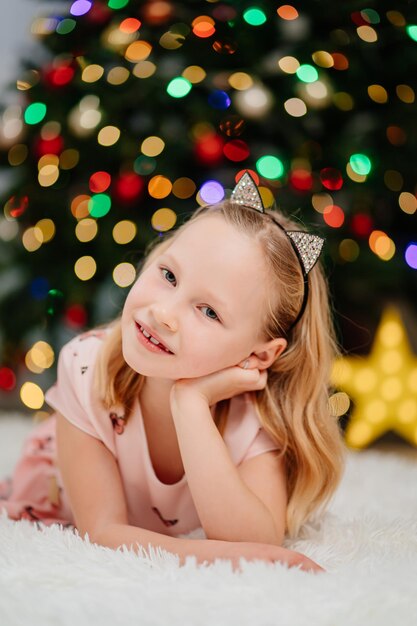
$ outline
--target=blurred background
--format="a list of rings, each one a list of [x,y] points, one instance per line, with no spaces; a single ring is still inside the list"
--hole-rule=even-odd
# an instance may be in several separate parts
[[[334,384],[340,393],[333,401],[351,447],[364,447],[389,434],[414,447],[417,443],[417,181],[415,160],[417,140],[417,7],[415,2],[353,1],[338,3],[322,0],[309,3],[131,0],[81,0],[57,2],[16,0],[3,6],[1,26],[0,181],[0,408],[15,408],[42,417],[46,409],[42,394],[55,380],[58,349],[75,334],[116,317],[135,276],[135,267],[149,241],[182,224],[199,204],[213,203],[229,195],[243,171],[249,168],[258,182],[265,207],[277,206],[300,222],[300,226],[326,237],[323,261],[327,269],[337,331],[344,355],[335,365]]]

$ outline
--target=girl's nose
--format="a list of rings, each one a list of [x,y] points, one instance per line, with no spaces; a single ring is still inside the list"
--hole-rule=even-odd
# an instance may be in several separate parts
[[[167,326],[170,330],[176,332],[178,323],[172,312],[169,312],[166,307],[154,306],[153,309],[153,314],[157,322],[162,326]]]

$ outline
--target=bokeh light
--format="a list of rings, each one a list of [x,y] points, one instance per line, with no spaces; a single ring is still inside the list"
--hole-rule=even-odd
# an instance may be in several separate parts
[[[182,75],[185,79],[187,79],[190,83],[195,84],[202,82],[206,76],[206,72],[203,68],[199,66],[193,65],[194,66],[189,66],[183,70]]]
[[[304,101],[299,98],[294,98],[287,99],[284,103],[284,107],[288,114],[294,117],[300,117],[304,116],[307,112],[307,107]]]
[[[142,141],[141,147],[141,151],[145,156],[152,157],[158,156],[165,148],[165,142],[159,137],[155,136],[151,136]]]
[[[209,94],[208,98],[208,102],[210,106],[216,109],[223,110],[227,109],[231,104],[231,100],[227,92],[220,90],[214,90]]]
[[[171,192],[172,188],[172,184],[170,180],[166,177],[161,175],[157,175],[150,179],[148,186],[148,191],[150,196],[157,199],[161,199],[167,197]]]
[[[26,354],[25,359],[25,363],[29,370],[35,373],[42,373],[46,369],[50,368],[53,364],[55,359],[54,351],[50,345],[44,341],[37,341]]]
[[[223,152],[228,159],[234,162],[239,162],[244,160],[248,158],[250,154],[249,147],[247,143],[243,141],[238,139],[234,139],[226,143],[223,148]]]
[[[399,196],[398,202],[400,207],[402,211],[408,214],[414,214],[417,210],[417,197],[413,194],[409,192],[402,192]]]
[[[379,230],[373,230],[369,237],[369,246],[373,253],[378,256],[381,260],[388,261],[394,256],[396,248],[394,243],[392,239],[384,232]]]
[[[348,262],[352,262],[356,261],[360,253],[360,249],[358,243],[353,239],[348,238],[342,240],[339,245],[338,250],[340,258]]]
[[[80,16],[84,15],[91,9],[92,5],[92,1],[90,0],[76,0],[72,4],[70,8],[70,14],[74,16]]]
[[[44,402],[44,395],[42,389],[36,384],[32,382],[24,382],[20,390],[20,396],[21,400],[28,408],[33,409],[39,409],[43,406]]]
[[[199,192],[202,199],[205,203],[210,204],[214,204],[223,200],[225,193],[223,186],[218,181],[214,180],[209,180],[202,185]]]
[[[111,199],[109,195],[102,193],[92,195],[88,202],[88,209],[89,213],[92,217],[99,218],[104,216],[110,211],[111,207]]]
[[[243,13],[243,18],[249,25],[254,26],[259,26],[265,23],[267,19],[266,15],[262,9],[258,7],[248,7]]]
[[[177,216],[175,212],[169,208],[165,207],[155,211],[151,219],[152,227],[156,230],[160,232],[165,232],[173,228],[177,220]]]
[[[16,376],[11,368],[7,367],[0,367],[0,390],[8,392],[12,391],[16,385]]]
[[[406,31],[408,35],[412,40],[417,42],[417,25],[413,25],[411,24],[406,26]]]
[[[296,71],[296,75],[302,82],[309,83],[316,81],[318,78],[318,73],[315,67],[309,64],[302,64]]]
[[[413,269],[417,269],[417,243],[410,243],[407,247],[405,253],[405,259],[408,266]]]
[[[86,242],[90,241],[94,239],[98,232],[98,226],[96,220],[91,218],[82,218],[77,224],[75,228],[75,233],[78,240],[82,242]]]
[[[190,91],[192,87],[192,83],[187,79],[181,76],[175,78],[170,81],[167,87],[167,92],[171,97],[176,98],[181,98],[186,96]]]
[[[92,278],[96,272],[97,268],[97,264],[93,257],[89,255],[85,255],[77,259],[74,268],[75,275],[82,281],[86,281]]]
[[[45,117],[47,110],[47,108],[45,104],[41,102],[34,102],[29,105],[26,109],[24,113],[24,119],[26,123],[30,125],[34,125],[42,121]]]
[[[300,64],[298,60],[294,57],[290,56],[286,56],[281,58],[278,62],[278,65],[283,72],[290,74],[295,74],[300,66]]]
[[[294,20],[298,18],[299,14],[296,8],[291,5],[282,5],[277,9],[277,13],[280,18],[286,20],[290,21]]]
[[[111,183],[111,177],[109,173],[104,171],[98,171],[90,176],[89,183],[89,188],[92,193],[101,193],[107,190]]]
[[[328,167],[324,168],[320,171],[320,179],[323,186],[327,189],[332,191],[341,189],[343,185],[343,178],[340,171],[335,168]]]
[[[152,49],[152,45],[145,41],[135,41],[129,45],[125,52],[125,57],[128,61],[137,63],[138,61],[143,61],[148,58],[151,53]]]
[[[129,2],[129,0],[108,0],[108,7],[112,9],[121,9],[125,7]]]
[[[330,205],[324,209],[323,214],[323,219],[327,225],[333,228],[338,228],[342,226],[344,222],[345,216],[343,210],[340,206],[336,205]]]
[[[260,175],[266,178],[271,179],[275,179],[279,178],[283,175],[284,171],[284,167],[282,161],[278,157],[271,155],[266,155],[257,160],[256,167]]]
[[[351,167],[354,172],[360,175],[366,176],[370,173],[372,165],[370,159],[364,154],[356,153],[351,155],[349,162]]]
[[[135,281],[136,275],[136,270],[134,266],[130,263],[126,262],[122,262],[117,265],[114,269],[112,274],[114,282],[120,287],[125,288],[131,285]]]
[[[104,126],[99,132],[97,138],[98,143],[103,146],[111,146],[115,144],[119,140],[120,136],[120,131],[117,127],[113,126]]]
[[[182,199],[186,199],[191,197],[195,192],[196,186],[193,180],[187,177],[181,177],[174,181],[172,189],[173,194],[178,198]]]
[[[115,224],[112,232],[113,238],[117,244],[124,245],[130,243],[135,237],[137,232],[137,228],[135,223],[129,220],[123,220]]]

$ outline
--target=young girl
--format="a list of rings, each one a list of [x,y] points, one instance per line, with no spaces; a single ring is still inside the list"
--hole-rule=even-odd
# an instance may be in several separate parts
[[[239,181],[230,200],[198,208],[190,219],[173,232],[151,242],[118,320],[74,338],[59,353],[57,383],[46,392],[46,400],[55,412],[36,426],[25,442],[23,453],[12,476],[0,483],[0,504],[12,519],[27,519],[45,524],[60,523],[99,544],[114,548],[126,543],[140,552],[150,544],[178,554],[182,565],[188,555],[196,555],[198,563],[223,558],[238,566],[240,557],[283,562],[318,571],[324,569],[305,556],[281,546],[285,537],[296,538],[303,523],[327,504],[342,476],[346,450],[339,426],[329,407],[329,383],[332,361],[338,353],[323,270],[318,260],[324,239],[299,230],[298,225],[276,210],[265,212],[256,184],[247,172]],[[206,540],[181,536],[202,527]]]

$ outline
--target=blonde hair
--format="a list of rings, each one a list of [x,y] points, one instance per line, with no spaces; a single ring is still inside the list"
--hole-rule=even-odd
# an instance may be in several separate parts
[[[262,341],[284,336],[288,342],[286,349],[268,368],[268,379],[265,389],[251,392],[262,426],[280,448],[277,458],[284,457],[287,486],[286,532],[291,539],[298,536],[301,526],[314,514],[320,514],[336,490],[344,471],[346,448],[338,420],[331,413],[329,402],[331,368],[334,358],[340,354],[333,325],[326,280],[320,259],[309,273],[309,296],[304,314],[288,335],[286,331],[296,317],[302,303],[303,291],[303,280],[299,262],[287,235],[269,219],[256,211],[227,200],[215,205],[199,207],[187,222],[174,231],[166,234],[163,240],[157,239],[151,241],[146,250],[138,275],[171,245],[176,237],[191,223],[209,213],[219,214],[239,231],[250,236],[261,248],[266,262],[268,286],[264,322],[258,333]],[[112,325],[112,329],[103,344],[96,367],[96,381],[101,399],[107,408],[119,403],[124,406],[127,420],[144,383],[145,377],[131,369],[123,359],[120,316]],[[215,407],[214,420],[220,433],[224,434],[230,403],[230,399],[219,402]],[[286,230],[300,230],[299,224],[275,210],[269,212]]]

